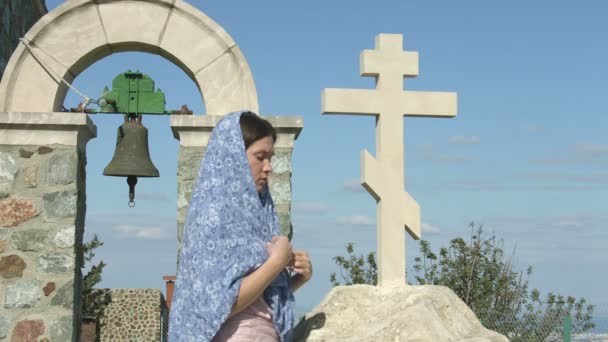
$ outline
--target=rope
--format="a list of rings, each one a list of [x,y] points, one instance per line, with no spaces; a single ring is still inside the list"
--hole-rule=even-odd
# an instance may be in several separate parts
[[[47,71],[51,73],[57,79],[58,79],[66,85],[73,91],[83,99],[83,109],[87,107],[89,103],[97,103],[97,101],[93,100],[88,96],[82,93],[49,67],[43,63],[42,59],[38,58],[38,57],[34,52],[31,46],[29,41],[24,38],[19,38],[19,41],[24,44],[24,45],[37,62]],[[37,47],[40,51],[50,58],[54,59],[53,56],[48,53],[43,49],[41,47]]]

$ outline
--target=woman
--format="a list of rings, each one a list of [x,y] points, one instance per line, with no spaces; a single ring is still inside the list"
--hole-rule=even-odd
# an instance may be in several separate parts
[[[270,161],[274,153],[275,130],[269,123],[249,111],[228,114],[216,125],[204,156],[188,210],[177,278],[170,316],[169,342],[194,341],[290,341],[293,324],[293,291],[309,280],[312,274],[312,267],[307,254],[301,251],[293,252],[291,244],[286,237],[279,236],[278,218],[268,189],[268,177],[272,169]],[[291,277],[287,269],[296,274]]]

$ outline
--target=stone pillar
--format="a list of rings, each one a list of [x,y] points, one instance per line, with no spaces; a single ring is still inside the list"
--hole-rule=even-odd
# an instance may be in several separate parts
[[[0,113],[0,340],[21,341],[32,341],[46,338],[51,341],[77,341],[79,337],[81,308],[80,297],[81,288],[82,246],[85,212],[85,172],[86,158],[85,147],[88,140],[96,136],[96,127],[84,113]]]
[[[173,115],[171,119],[171,125],[175,139],[180,141],[177,176],[178,185],[178,218],[177,226],[178,248],[178,258],[181,245],[184,222],[191,195],[204,153],[213,129],[222,116],[208,115],[191,116],[187,115]],[[277,140],[275,144],[275,156],[272,161],[273,171],[269,181],[270,190],[279,215],[282,234],[291,237],[292,233],[291,220],[291,155],[294,147],[294,143],[303,127],[303,119],[299,116],[262,116],[271,123],[277,132]]]

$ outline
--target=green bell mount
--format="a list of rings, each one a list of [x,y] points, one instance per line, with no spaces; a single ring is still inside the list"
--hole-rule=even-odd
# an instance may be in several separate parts
[[[138,177],[159,177],[159,172],[151,160],[148,145],[148,130],[142,125],[142,115],[193,114],[185,104],[180,110],[165,111],[165,95],[160,89],[154,90],[154,81],[147,75],[137,71],[129,70],[116,76],[113,80],[111,91],[106,85],[99,100],[91,100],[85,96],[85,101],[79,104],[78,108],[72,108],[71,112],[81,112],[93,114],[123,114],[125,122],[117,129],[117,139],[116,148],[112,159],[103,171],[103,175],[109,176],[126,177],[129,188],[129,206],[134,208],[135,188]],[[100,107],[99,111],[86,108],[92,102]]]

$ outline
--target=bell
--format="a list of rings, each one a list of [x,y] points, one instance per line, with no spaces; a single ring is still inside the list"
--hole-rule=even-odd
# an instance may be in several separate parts
[[[134,207],[134,188],[137,181],[137,177],[159,177],[159,172],[151,160],[148,147],[148,130],[140,122],[132,121],[128,121],[119,127],[117,133],[117,143],[113,158],[103,171],[103,175],[110,176],[118,176],[127,177],[127,182],[130,188],[130,200],[129,205]]]

